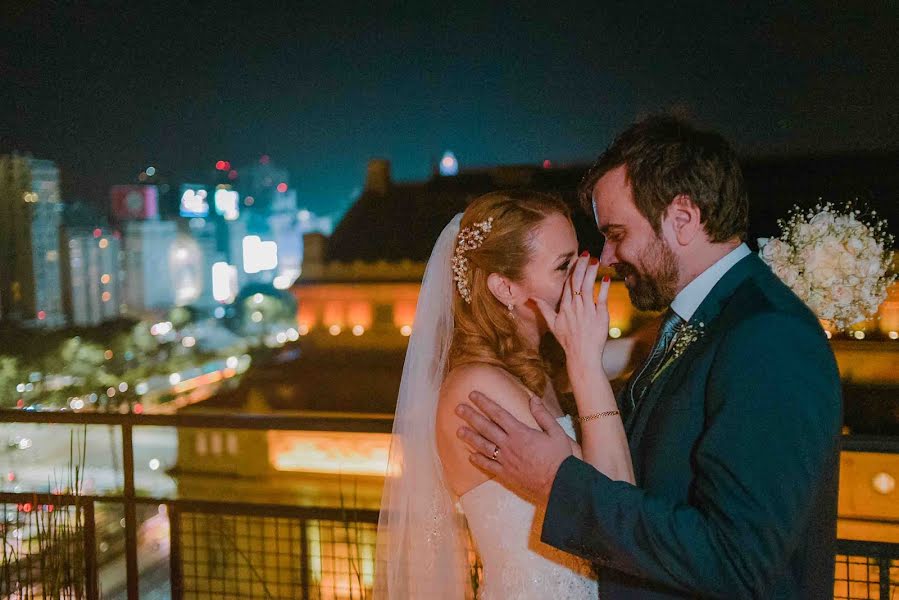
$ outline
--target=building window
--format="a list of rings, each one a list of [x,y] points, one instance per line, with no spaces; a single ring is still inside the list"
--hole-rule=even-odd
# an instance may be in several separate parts
[[[197,432],[195,435],[195,451],[198,456],[204,456],[208,453],[208,448],[206,434],[205,432]]]

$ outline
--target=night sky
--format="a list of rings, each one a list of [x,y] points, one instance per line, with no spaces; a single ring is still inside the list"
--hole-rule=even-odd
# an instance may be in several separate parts
[[[286,3],[284,8],[235,8],[224,2],[201,7],[188,3],[124,3],[118,8],[53,8],[51,3],[3,2],[0,50],[0,153],[15,149],[57,161],[63,172],[64,198],[106,203],[108,185],[132,181],[140,170],[151,165],[175,183],[205,175],[219,158],[241,166],[265,154],[290,170],[302,205],[323,213],[343,211],[363,182],[366,161],[375,155],[390,158],[397,179],[424,178],[445,148],[454,150],[462,166],[590,160],[609,143],[614,133],[642,114],[670,109],[723,132],[744,155],[824,153],[899,147],[899,2],[791,3],[803,6],[736,10],[722,2],[662,8],[661,3],[540,3],[534,8],[505,9],[493,2],[414,2],[376,7],[360,2]]]

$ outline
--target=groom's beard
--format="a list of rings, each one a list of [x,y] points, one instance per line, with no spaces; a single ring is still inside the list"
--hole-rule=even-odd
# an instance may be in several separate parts
[[[657,238],[642,251],[639,260],[642,270],[631,263],[621,262],[616,264],[615,268],[618,275],[623,278],[631,277],[630,283],[626,281],[631,302],[640,311],[657,311],[667,308],[676,296],[679,271],[676,256],[662,239]]]

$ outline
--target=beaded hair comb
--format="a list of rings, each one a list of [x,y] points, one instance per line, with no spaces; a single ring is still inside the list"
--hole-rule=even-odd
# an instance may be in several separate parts
[[[481,246],[486,236],[492,229],[493,216],[485,220],[464,228],[457,234],[457,242],[452,261],[452,268],[457,289],[460,295],[466,303],[471,304],[471,293],[468,281],[468,260],[465,256],[466,252],[476,249]]]

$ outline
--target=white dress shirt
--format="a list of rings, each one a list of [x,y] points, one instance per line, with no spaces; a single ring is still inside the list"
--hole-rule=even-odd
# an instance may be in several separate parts
[[[739,261],[751,253],[750,247],[743,243],[720,259],[691,281],[675,298],[671,304],[671,309],[685,321],[689,322],[695,312],[719,280]]]

